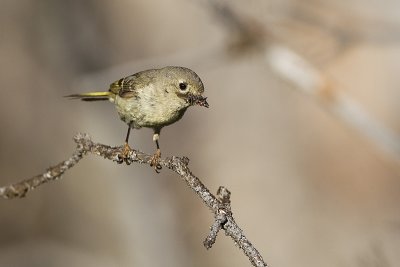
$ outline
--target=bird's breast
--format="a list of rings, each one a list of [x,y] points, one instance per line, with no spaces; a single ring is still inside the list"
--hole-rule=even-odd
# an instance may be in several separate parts
[[[178,104],[159,97],[155,97],[148,93],[148,94],[139,95],[138,97],[126,98],[116,97],[115,104],[117,111],[121,119],[127,123],[133,122],[133,128],[150,127],[148,128],[162,127],[173,123],[182,118],[187,108],[181,108]]]

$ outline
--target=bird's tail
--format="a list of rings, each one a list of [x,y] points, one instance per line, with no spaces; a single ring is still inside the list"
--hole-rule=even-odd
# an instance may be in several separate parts
[[[72,99],[79,99],[83,101],[97,101],[108,100],[112,99],[114,95],[113,93],[108,91],[109,92],[91,92],[79,94],[74,94],[66,96],[65,97]]]

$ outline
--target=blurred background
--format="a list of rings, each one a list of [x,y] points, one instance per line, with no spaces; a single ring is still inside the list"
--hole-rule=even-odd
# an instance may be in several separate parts
[[[75,148],[72,138],[77,132],[88,132],[96,141],[112,145],[122,145],[127,129],[110,103],[88,103],[66,100],[63,95],[107,88],[112,81],[141,70],[169,65],[181,65],[194,69],[203,80],[211,109],[191,108],[178,123],[163,129],[161,141],[163,156],[184,155],[191,159],[190,167],[214,193],[221,184],[231,190],[234,217],[269,265],[275,266],[385,266],[397,266],[400,259],[400,113],[398,101],[400,97],[400,2],[393,0],[303,0],[242,0],[167,0],[163,1],[123,0],[110,1],[2,0],[0,11],[0,86],[2,94],[0,101],[0,184],[5,185],[30,177],[69,157]],[[222,232],[213,248],[207,252],[202,243],[213,220],[211,213],[175,174],[165,169],[158,175],[149,167],[136,164],[130,166],[120,165],[89,155],[58,181],[42,186],[23,199],[0,201],[0,266],[251,266],[242,253]],[[131,142],[134,147],[151,154],[154,150],[151,129],[133,131]]]

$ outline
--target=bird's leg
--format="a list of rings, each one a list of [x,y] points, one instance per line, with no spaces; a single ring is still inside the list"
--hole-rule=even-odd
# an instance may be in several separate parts
[[[123,160],[128,164],[127,158],[128,160],[129,155],[132,150],[128,143],[129,139],[129,137],[131,129],[131,123],[128,124],[128,129],[125,141],[124,147],[122,153],[122,160]]]
[[[159,130],[156,130],[153,136],[153,141],[157,142],[156,143],[157,149],[153,156],[151,157],[150,166],[154,167],[156,172],[159,173],[159,172],[162,168],[160,164],[159,165],[159,161],[161,157],[161,152],[158,140],[159,140],[159,136],[160,132]]]

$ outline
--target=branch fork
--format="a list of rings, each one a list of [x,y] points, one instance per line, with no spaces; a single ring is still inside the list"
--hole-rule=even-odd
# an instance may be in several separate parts
[[[249,259],[252,265],[258,267],[265,267],[269,266],[263,260],[261,255],[246,237],[235,221],[231,210],[230,191],[223,186],[219,187],[216,196],[212,194],[200,180],[199,178],[192,174],[188,166],[190,160],[186,157],[179,157],[174,156],[159,160],[160,166],[167,168],[178,174],[187,185],[191,189],[198,195],[206,206],[211,210],[214,215],[214,221],[210,228],[210,231],[203,243],[206,248],[210,249],[215,242],[218,234],[220,230],[224,230],[226,235],[231,237],[236,245],[240,248]],[[112,147],[107,145],[93,142],[91,138],[88,134],[78,134],[73,137],[77,147],[71,157],[48,169],[46,172],[10,185],[0,187],[0,197],[6,199],[23,198],[31,191],[40,186],[46,183],[60,179],[65,172],[76,165],[82,158],[88,154],[93,154],[115,162],[120,164],[124,162],[128,165],[135,163],[145,164],[150,165],[152,156],[137,150],[131,150],[127,155],[123,155],[123,146]]]

